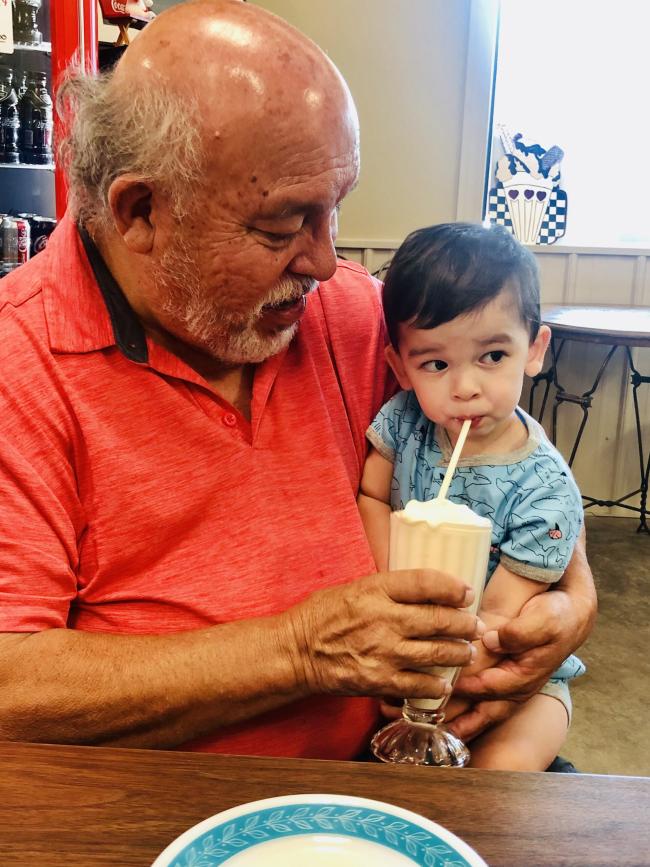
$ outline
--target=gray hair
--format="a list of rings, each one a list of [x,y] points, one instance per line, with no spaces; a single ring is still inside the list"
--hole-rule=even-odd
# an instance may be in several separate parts
[[[164,81],[149,76],[127,91],[115,81],[112,70],[90,77],[73,70],[58,90],[57,109],[63,121],[64,134],[58,148],[60,160],[67,172],[69,187],[69,205],[77,220],[98,229],[107,229],[113,224],[107,195],[112,182],[122,175],[131,174],[157,186],[168,199],[174,218],[179,219],[186,213],[189,200],[201,176],[204,158],[196,107],[192,99],[179,97]]]

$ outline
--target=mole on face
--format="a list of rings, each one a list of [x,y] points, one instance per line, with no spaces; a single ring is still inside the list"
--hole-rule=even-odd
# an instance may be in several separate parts
[[[252,177],[251,175],[250,182],[253,184],[257,183],[257,176],[253,175]]]
[[[263,197],[268,197],[269,193],[269,191],[268,190],[264,190],[262,193]]]

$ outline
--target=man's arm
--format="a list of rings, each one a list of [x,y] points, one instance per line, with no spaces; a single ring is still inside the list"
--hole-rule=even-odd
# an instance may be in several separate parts
[[[470,645],[464,641],[428,638],[433,635],[470,640],[477,636],[477,618],[460,609],[470,603],[473,593],[462,581],[434,571],[405,571],[379,574],[318,592],[282,614],[272,617],[240,621],[195,631],[161,636],[120,636],[54,628],[38,633],[4,633],[0,635],[0,739],[162,748],[172,747],[220,728],[258,715],[309,694],[441,696],[446,686],[441,679],[413,670],[430,665],[463,665],[470,659]]]
[[[562,579],[549,591],[533,597],[523,607],[520,615],[499,628],[485,633],[482,640],[489,651],[508,654],[497,666],[485,670],[476,675],[459,679],[455,688],[459,694],[472,698],[476,703],[470,712],[454,720],[452,727],[456,734],[467,741],[491,725],[509,716],[520,702],[535,694],[561,662],[584,642],[593,627],[597,611],[597,601],[593,577],[586,557],[584,528]]]

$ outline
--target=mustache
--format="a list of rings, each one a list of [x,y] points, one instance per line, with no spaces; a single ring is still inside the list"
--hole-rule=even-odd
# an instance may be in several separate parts
[[[256,312],[261,312],[263,308],[275,306],[292,301],[296,301],[301,297],[313,291],[318,285],[318,281],[310,277],[294,277],[290,278],[282,278],[257,307]]]

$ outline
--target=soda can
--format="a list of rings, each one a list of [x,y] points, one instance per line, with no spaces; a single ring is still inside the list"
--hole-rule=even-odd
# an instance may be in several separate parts
[[[18,238],[18,252],[19,264],[23,264],[27,262],[31,255],[31,230],[29,220],[22,218],[17,218],[15,221],[17,226]]]
[[[47,245],[50,235],[56,226],[57,220],[40,216],[33,216],[31,220],[32,236],[32,256],[43,250]]]
[[[2,268],[3,272],[7,273],[11,271],[19,265],[18,240],[18,228],[15,220],[7,216],[2,220],[2,233],[3,247]]]

